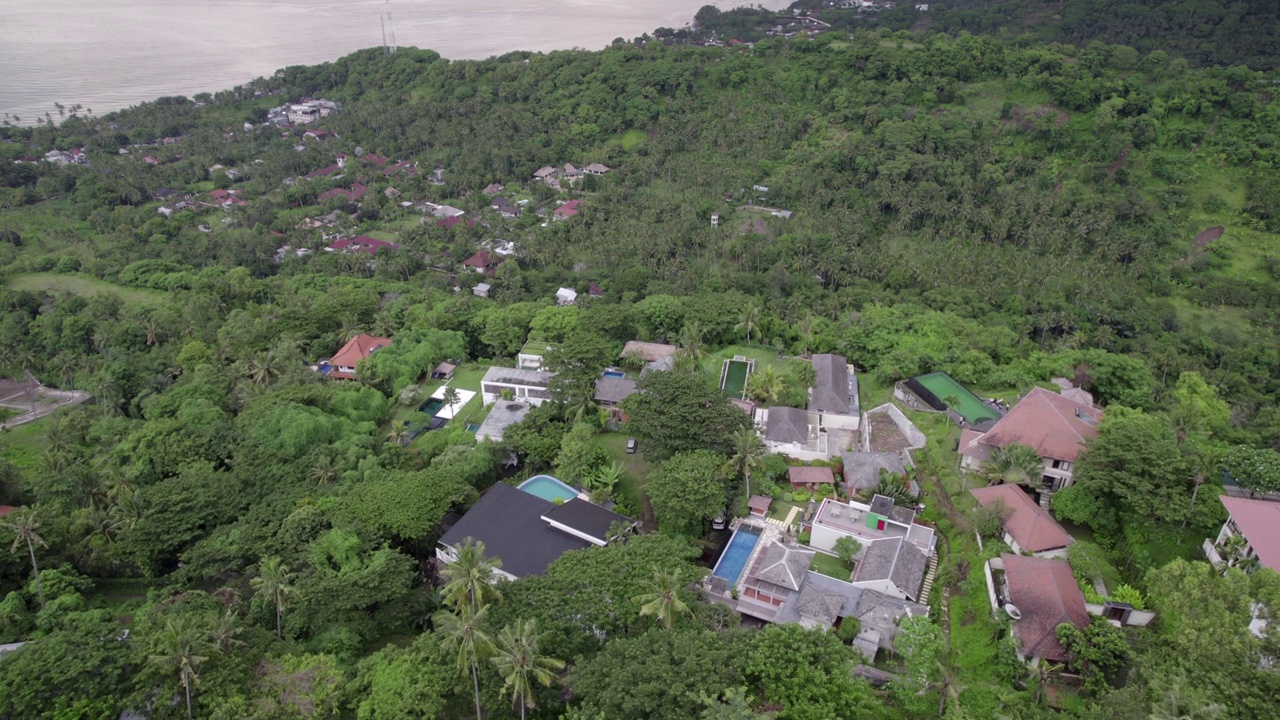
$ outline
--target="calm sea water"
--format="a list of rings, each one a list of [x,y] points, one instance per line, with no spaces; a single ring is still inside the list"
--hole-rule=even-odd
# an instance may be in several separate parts
[[[58,118],[54,103],[79,104],[101,114],[161,96],[227,89],[288,65],[315,64],[382,43],[381,14],[389,7],[397,44],[432,49],[451,59],[480,59],[515,50],[600,49],[617,37],[633,38],[659,27],[683,27],[705,3],[728,9],[749,0],[539,0],[311,0],[0,0],[0,117],[18,115],[24,125],[48,111]],[[749,3],[781,9],[789,0],[753,0]]]

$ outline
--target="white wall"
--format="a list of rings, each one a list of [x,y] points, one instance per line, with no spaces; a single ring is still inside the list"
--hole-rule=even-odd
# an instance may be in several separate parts
[[[820,421],[822,426],[829,429],[843,429],[857,431],[860,426],[860,415],[845,415],[839,414],[823,413],[820,417]]]
[[[852,537],[852,536],[838,531],[827,526],[815,523],[812,528],[810,539],[810,544],[813,548],[833,553],[835,542],[841,537]]]

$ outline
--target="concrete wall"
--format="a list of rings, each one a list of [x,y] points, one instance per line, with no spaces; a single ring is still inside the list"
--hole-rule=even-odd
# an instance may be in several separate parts
[[[866,588],[880,592],[888,596],[903,600],[910,600],[899,588],[889,580],[881,580],[858,582],[852,582],[851,585],[862,588]]]
[[[841,429],[857,431],[860,426],[860,415],[849,415],[826,413],[820,414],[820,423],[824,428],[833,429]]]
[[[909,442],[910,448],[915,449],[924,447],[927,441],[926,437],[905,415],[901,410],[890,402],[868,411],[868,415],[875,413],[887,413],[897,428]]]

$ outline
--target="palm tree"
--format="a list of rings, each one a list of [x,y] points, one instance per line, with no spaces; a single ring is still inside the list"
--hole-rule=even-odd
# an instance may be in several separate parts
[[[446,564],[440,571],[445,582],[442,592],[445,601],[458,609],[468,607],[475,611],[493,601],[501,601],[501,593],[494,584],[494,572],[502,566],[501,558],[486,558],[484,543],[467,537],[457,548],[455,560]]]
[[[409,434],[407,421],[403,422],[397,422],[393,424],[391,429],[388,434],[386,442],[398,445],[403,446],[409,441]]]
[[[767,365],[762,370],[752,374],[748,380],[746,388],[747,394],[757,401],[777,402],[785,389],[785,381],[773,365]]]
[[[338,473],[338,469],[329,455],[325,454],[320,456],[310,471],[310,478],[319,485],[327,485],[332,483],[337,477]]]
[[[731,457],[725,464],[724,468],[726,472],[732,472],[742,476],[745,480],[747,497],[750,498],[750,475],[767,454],[766,449],[763,442],[752,427],[743,427],[733,433],[730,439]]]
[[[992,484],[1006,483],[1031,484],[1042,476],[1044,468],[1043,461],[1032,447],[1016,443],[993,449],[988,461],[982,467]]]
[[[200,666],[208,657],[201,654],[207,649],[205,635],[197,631],[191,619],[185,619],[181,621],[169,620],[159,637],[158,653],[149,656],[150,662],[160,666],[176,669],[185,697],[188,719],[192,718],[191,694],[193,685],[199,682],[198,670]]]
[[[630,535],[635,526],[634,523],[626,523],[620,520],[613,520],[608,528],[606,536],[610,542],[617,541],[625,542],[626,538]]]
[[[493,642],[485,630],[488,606],[483,604],[477,608],[463,603],[456,614],[445,611],[438,611],[432,618],[437,632],[442,636],[442,645],[448,650],[456,650],[457,654],[456,664],[460,672],[464,677],[469,673],[473,679],[476,715],[477,720],[481,720],[481,708],[478,678],[478,665],[480,657],[488,657],[493,651]]]
[[[276,635],[279,639],[283,639],[281,623],[281,619],[284,608],[284,598],[293,592],[294,588],[292,583],[295,577],[283,563],[280,558],[275,556],[262,559],[260,564],[258,576],[250,580],[250,584],[256,596],[271,602],[275,610]]]
[[[1033,702],[1037,705],[1041,704],[1045,695],[1045,690],[1051,677],[1064,669],[1064,665],[1060,664],[1051,663],[1040,657],[1031,669],[1032,678],[1036,685],[1036,690]]]
[[[209,632],[209,640],[218,651],[225,651],[235,646],[244,646],[245,642],[235,639],[242,633],[243,629],[240,624],[240,619],[236,614],[234,609],[228,608],[224,614],[217,620]]]
[[[707,348],[704,341],[704,331],[700,323],[695,320],[686,324],[680,333],[680,343],[683,348],[695,361],[700,362],[707,354]]]
[[[654,615],[663,622],[668,632],[673,629],[675,616],[679,614],[692,614],[689,606],[679,598],[678,593],[681,584],[678,575],[655,566],[652,592],[634,596],[631,601],[641,605],[640,616]]]
[[[956,409],[960,404],[960,397],[951,393],[942,399],[947,408],[947,412],[945,414],[947,427],[950,427],[951,411]]]
[[[449,406],[451,413],[451,419],[455,414],[455,406],[460,400],[460,396],[456,388],[450,386],[446,386],[442,396],[443,401]]]
[[[759,325],[761,318],[761,312],[759,306],[754,303],[749,303],[743,307],[738,321],[733,330],[741,332],[745,335],[747,343],[750,344],[753,337],[759,329]]]
[[[497,640],[496,653],[491,660],[504,680],[501,696],[510,690],[514,704],[519,704],[523,720],[527,709],[533,708],[535,704],[531,695],[535,683],[548,687],[557,677],[556,672],[563,670],[565,666],[564,661],[539,653],[534,621],[526,620],[500,631]]]
[[[41,607],[45,608],[45,598],[43,592],[39,569],[34,550],[35,546],[47,547],[47,543],[43,539],[38,532],[41,527],[36,509],[33,507],[20,510],[12,514],[2,525],[15,533],[15,538],[10,550],[11,554],[15,554],[24,542],[29,552],[29,557]]]

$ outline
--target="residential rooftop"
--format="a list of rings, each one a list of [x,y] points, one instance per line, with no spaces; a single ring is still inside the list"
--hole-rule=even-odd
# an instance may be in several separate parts
[[[1022,488],[1014,483],[974,488],[969,491],[983,507],[1001,501],[1011,513],[1002,524],[1005,531],[1017,544],[1020,550],[1032,554],[1067,547],[1075,541],[1050,514],[1036,503]]]

